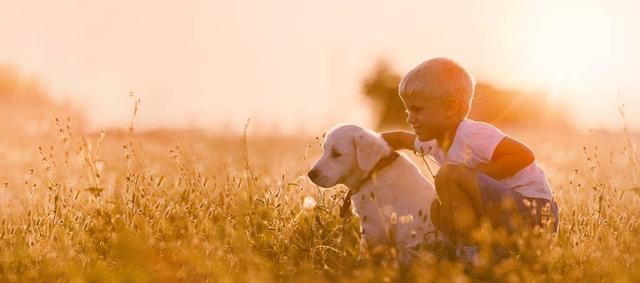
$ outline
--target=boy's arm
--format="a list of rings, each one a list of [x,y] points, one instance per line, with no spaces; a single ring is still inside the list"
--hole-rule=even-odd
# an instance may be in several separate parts
[[[381,133],[381,137],[385,140],[394,151],[404,149],[411,150],[415,150],[414,141],[415,143],[416,136],[414,133],[403,131],[392,131],[386,132]]]
[[[514,175],[518,172],[532,163],[535,159],[533,153],[527,146],[520,142],[507,136],[499,142],[494,151],[490,163],[479,166],[478,169],[485,174],[497,180],[500,180]]]

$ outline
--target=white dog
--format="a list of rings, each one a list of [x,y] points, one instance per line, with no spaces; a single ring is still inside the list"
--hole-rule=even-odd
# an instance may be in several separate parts
[[[329,133],[323,146],[324,153],[308,174],[309,178],[317,185],[326,188],[341,184],[346,185],[350,190],[345,201],[346,206],[352,201],[360,221],[363,246],[371,248],[387,244],[394,245],[399,253],[399,261],[404,264],[409,263],[415,254],[415,248],[425,240],[432,242],[442,237],[431,222],[430,213],[431,204],[436,195],[434,187],[420,172],[418,168],[407,158],[394,152],[378,134],[354,125],[345,125],[333,129]]]

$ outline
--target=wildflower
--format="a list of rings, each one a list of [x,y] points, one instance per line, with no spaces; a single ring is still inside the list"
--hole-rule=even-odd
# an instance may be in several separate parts
[[[410,214],[406,215],[404,215],[399,217],[399,220],[401,224],[405,224],[413,221],[413,216]]]
[[[391,224],[396,224],[398,219],[397,213],[395,212],[393,212],[390,217],[390,220]]]
[[[101,173],[105,165],[105,163],[101,160],[96,160],[95,163],[95,167],[98,173]]]
[[[314,198],[310,196],[308,196],[304,198],[303,203],[303,208],[306,209],[313,209],[316,205],[317,204]]]

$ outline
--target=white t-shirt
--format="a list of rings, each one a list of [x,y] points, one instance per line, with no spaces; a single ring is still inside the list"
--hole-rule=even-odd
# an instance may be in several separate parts
[[[468,119],[464,119],[458,126],[451,146],[447,155],[440,147],[436,140],[432,140],[423,142],[416,138],[414,146],[417,152],[420,154],[433,156],[440,165],[446,164],[463,165],[470,168],[476,168],[482,165],[490,162],[495,148],[506,135],[500,130],[489,124]],[[535,198],[552,199],[552,195],[549,184],[543,171],[535,161],[514,175],[497,181],[522,194],[523,196]]]

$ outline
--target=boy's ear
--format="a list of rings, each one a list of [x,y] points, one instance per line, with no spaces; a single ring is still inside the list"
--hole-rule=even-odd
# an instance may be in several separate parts
[[[446,115],[450,117],[458,116],[461,111],[460,107],[461,107],[460,103],[455,98],[451,97],[450,97],[446,99],[445,103]]]
[[[362,170],[367,171],[372,170],[375,165],[382,157],[384,148],[377,139],[373,136],[365,133],[361,133],[354,136],[354,144],[356,153],[356,157],[358,165]]]

